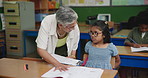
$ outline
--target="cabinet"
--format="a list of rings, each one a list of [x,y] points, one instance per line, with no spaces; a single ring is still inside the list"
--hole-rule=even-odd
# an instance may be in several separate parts
[[[23,30],[32,29],[36,28],[35,27],[35,19],[34,8],[34,4],[33,2],[21,1],[15,1],[11,2],[9,1],[5,1],[4,4],[4,11],[5,23],[6,27],[5,31],[6,37],[6,47],[7,55],[10,55],[23,56],[24,51],[23,34]],[[31,43],[32,45],[32,42],[28,42],[30,43],[26,46],[30,47],[30,51],[27,52],[31,52],[32,48]]]
[[[5,48],[5,30],[0,30],[0,58],[1,58],[5,57],[6,53]]]

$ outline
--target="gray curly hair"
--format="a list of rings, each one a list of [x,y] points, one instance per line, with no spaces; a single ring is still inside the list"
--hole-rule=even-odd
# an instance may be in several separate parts
[[[61,24],[65,26],[69,24],[71,24],[78,19],[78,16],[76,12],[72,9],[68,7],[61,6],[57,11],[56,13],[56,17],[58,24]]]

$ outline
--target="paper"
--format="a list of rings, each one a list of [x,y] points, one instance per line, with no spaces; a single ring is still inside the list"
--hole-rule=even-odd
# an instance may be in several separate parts
[[[68,70],[67,71],[63,71],[61,72],[58,70],[54,71],[55,68],[53,68],[41,76],[41,77],[46,78],[63,77],[61,78],[101,78],[101,76],[104,70],[97,68],[93,68],[81,67],[75,66],[77,67],[72,67],[68,68]]]
[[[143,47],[137,48],[131,47],[131,51],[134,52],[147,51],[148,51],[148,47]]]
[[[61,63],[70,65],[74,65],[74,66],[78,65],[81,60],[74,59],[62,56],[55,54],[51,54],[53,57]]]

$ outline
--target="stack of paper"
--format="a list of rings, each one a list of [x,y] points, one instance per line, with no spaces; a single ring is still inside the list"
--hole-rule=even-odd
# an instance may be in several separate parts
[[[137,48],[131,47],[131,51],[134,52],[147,51],[148,51],[148,47],[143,47]]]
[[[54,71],[55,68],[53,68],[41,76],[41,77],[46,78],[53,78],[57,77],[68,78],[101,78],[101,76],[104,70],[97,68],[93,68],[81,67],[75,66],[77,67],[72,67],[68,68],[68,70],[67,71],[63,71],[61,72],[58,70]]]
[[[55,54],[51,54],[53,57],[61,63],[71,65],[75,65],[73,66],[79,65],[79,63],[81,60],[74,59],[62,56]]]

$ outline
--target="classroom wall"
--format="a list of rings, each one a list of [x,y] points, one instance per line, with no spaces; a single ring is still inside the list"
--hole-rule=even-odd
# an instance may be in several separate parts
[[[111,15],[111,21],[113,21],[117,23],[124,21],[127,21],[130,16],[136,16],[139,12],[143,10],[148,9],[148,5],[144,5],[146,6],[105,6],[91,7],[72,7],[78,14],[79,18],[78,19],[79,22],[85,22],[87,18],[87,16],[94,16],[100,13],[100,14],[104,13],[104,14],[108,13],[106,14],[110,13]]]

